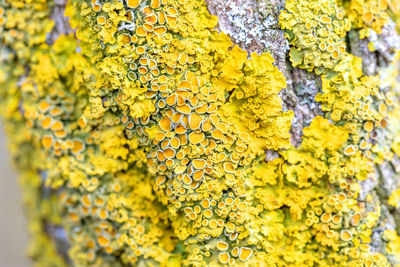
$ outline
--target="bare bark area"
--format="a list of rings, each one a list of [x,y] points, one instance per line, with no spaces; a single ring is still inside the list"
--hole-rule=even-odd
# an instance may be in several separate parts
[[[69,19],[64,16],[65,6],[68,0],[55,0],[54,2],[55,4],[52,11],[51,18],[54,22],[55,23],[51,33],[48,39],[49,44],[50,43],[54,43],[55,40],[61,35],[67,35],[73,32],[73,31],[70,27],[68,20]]]
[[[284,9],[284,1],[280,0],[263,1],[253,0],[230,0],[224,1],[206,0],[210,13],[218,16],[219,22],[218,30],[222,31],[230,36],[233,42],[243,49],[250,53],[255,52],[259,54],[265,51],[269,51],[275,59],[276,66],[282,71],[286,71],[286,55],[289,49],[289,46],[278,24],[280,10]]]

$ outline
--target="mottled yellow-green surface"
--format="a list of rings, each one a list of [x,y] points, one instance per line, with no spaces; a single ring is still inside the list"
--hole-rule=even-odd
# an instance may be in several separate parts
[[[400,239],[396,232],[388,230],[382,233],[388,241],[386,250],[381,253],[370,250],[372,229],[380,220],[380,205],[369,211],[357,199],[362,181],[374,174],[373,165],[400,153],[400,129],[396,126],[400,113],[396,98],[399,94],[397,58],[386,71],[390,74],[389,90],[381,93],[379,76],[363,76],[360,59],[349,53],[345,38],[350,29],[363,29],[362,39],[372,30],[378,33],[391,15],[395,18],[399,8],[384,1],[288,0],[279,20],[291,47],[290,56],[292,64],[321,76],[322,92],[315,98],[321,105],[323,116],[316,116],[304,131],[301,145],[296,148],[291,145],[289,131],[294,114],[290,111],[282,111],[282,101],[277,93],[286,86],[284,75],[273,65],[273,58],[267,53],[250,55],[233,44],[227,35],[213,30],[219,19],[209,14],[202,0],[113,0],[69,0],[65,13],[75,34],[61,36],[53,43],[47,38],[54,24],[50,17],[54,1],[8,0],[0,2],[0,58],[1,110],[10,138],[10,148],[21,176],[32,238],[29,253],[39,266],[61,266],[71,264],[78,266],[215,266],[227,264],[241,266],[388,266],[387,255],[400,255]],[[57,252],[58,241],[49,233],[53,229],[65,229],[70,247],[67,259]],[[373,134],[386,128],[391,130],[384,142],[375,142]],[[268,162],[264,160],[266,150],[277,151],[278,157]],[[389,201],[392,206],[400,205],[396,191]]]

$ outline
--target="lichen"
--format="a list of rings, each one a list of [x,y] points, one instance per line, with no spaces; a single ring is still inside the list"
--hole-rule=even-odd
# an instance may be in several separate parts
[[[280,19],[280,23],[290,44],[292,45],[290,52],[290,58],[294,66],[298,66],[311,71],[315,69],[317,74],[321,74],[325,68],[330,69],[336,65],[346,52],[345,36],[351,25],[349,20],[344,15],[345,11],[344,8],[338,5],[333,1],[321,1],[317,3],[306,1],[297,2],[291,1],[286,1],[286,11],[281,12]]]
[[[350,5],[341,6],[339,1],[324,1],[317,4],[309,1],[302,1],[299,3],[294,1],[286,1],[286,10],[281,13],[281,24],[292,47],[290,54],[293,65],[312,71],[321,76],[322,79],[322,93],[317,94],[316,99],[321,105],[324,116],[330,120],[331,123],[344,129],[348,137],[343,141],[343,147],[335,152],[338,152],[335,161],[338,160],[342,165],[350,164],[352,167],[344,167],[342,176],[348,184],[354,186],[354,194],[346,196],[353,200],[350,209],[358,207],[354,213],[365,214],[366,210],[359,210],[360,200],[357,200],[359,191],[359,181],[371,178],[374,175],[373,164],[381,164],[384,160],[392,160],[394,151],[390,146],[394,140],[389,135],[385,135],[387,142],[377,142],[377,136],[385,131],[388,126],[387,120],[393,119],[391,117],[398,113],[388,114],[395,108],[392,99],[395,90],[380,90],[382,86],[379,76],[365,76],[362,71],[362,60],[348,53],[345,42],[346,33],[352,29],[357,29],[370,26],[361,24],[358,16],[362,16],[356,12],[358,6],[352,1]],[[368,213],[364,222],[361,215],[357,215],[357,219],[361,219],[359,223],[365,226],[350,235],[354,248],[340,252],[341,255],[348,255],[354,264],[365,262],[368,266],[369,262],[372,264],[370,256],[368,256],[368,250],[363,249],[363,243],[371,242],[370,236],[378,220],[370,216],[372,213]],[[387,21],[385,14],[375,15],[375,22],[373,26],[369,25],[380,34],[381,29]],[[328,180],[335,187],[332,190],[346,191],[350,189],[342,186],[333,179]],[[329,38],[328,43],[332,48],[329,54],[324,44],[324,38]],[[381,217],[379,203],[371,206]],[[341,168],[330,166],[328,167],[328,173]],[[347,228],[340,237],[342,240],[346,239],[344,233],[351,233]],[[319,135],[324,136],[324,140],[330,140],[327,133]],[[353,254],[356,248],[364,253]],[[381,267],[387,263],[374,263]],[[382,7],[382,12],[387,8],[387,4]],[[346,156],[343,159],[338,159],[337,156]],[[360,38],[364,38],[363,33],[360,33]],[[344,214],[343,219],[350,215]],[[306,161],[312,162],[312,157]],[[395,136],[397,131],[392,131]],[[350,221],[353,221],[355,214]],[[347,8],[350,12],[345,12]]]
[[[394,103],[399,91],[395,84],[398,74],[395,70],[397,56],[389,67],[390,79],[363,75],[361,60],[348,52],[345,40],[348,30],[368,27],[357,20],[362,15],[354,2],[344,4],[340,1],[288,1],[279,21],[291,46],[290,57],[294,65],[321,76],[323,91],[316,96],[322,110],[303,131],[302,143],[292,147],[290,132],[293,111],[284,111],[279,93],[286,85],[285,79],[269,53],[251,54],[234,45],[226,34],[215,29],[219,19],[209,14],[203,0],[69,0],[65,10],[75,34],[60,36],[50,42],[52,1],[43,0],[33,3],[27,1],[1,1],[1,42],[0,73],[2,114],[11,137],[11,150],[20,171],[30,212],[33,237],[32,256],[38,263],[59,266],[71,263],[78,266],[181,266],[216,266],[226,264],[241,266],[364,266],[390,266],[386,255],[399,253],[398,236],[386,230],[387,249],[376,253],[371,244],[373,230],[380,224],[381,206],[372,204],[370,195],[364,200],[359,199],[361,182],[374,174],[374,165],[390,159],[399,152],[398,128],[394,122],[400,114]],[[66,232],[70,248],[67,256],[57,256],[57,240],[51,241],[45,226],[52,224]],[[375,15],[372,28],[378,32],[385,15]],[[386,135],[386,142],[375,141],[378,134]],[[266,162],[266,150],[276,155]],[[26,19],[21,23],[16,14]],[[393,205],[396,195],[388,203]]]
[[[290,112],[282,113],[281,100],[276,96],[285,85],[284,76],[272,65],[273,61],[269,55],[254,56],[248,60],[245,52],[238,62],[229,58],[238,49],[228,50],[233,45],[227,36],[212,29],[217,23],[216,18],[209,15],[203,1],[151,1],[147,7],[145,1],[122,2],[116,1],[70,1],[66,9],[72,27],[77,27],[76,36],[60,36],[53,45],[40,44],[40,50],[33,54],[28,62],[30,69],[20,86],[23,92],[22,104],[23,116],[33,140],[45,160],[41,168],[46,171],[45,185],[58,190],[66,232],[71,246],[69,256],[73,263],[80,265],[127,264],[155,263],[166,265],[179,259],[186,264],[241,262],[257,258],[256,245],[248,241],[248,220],[247,209],[251,202],[246,199],[244,180],[253,163],[262,160],[259,156],[266,148],[278,150],[289,147]],[[229,116],[226,111],[244,103],[253,109],[246,116],[257,124],[236,125],[240,114]],[[224,241],[230,246],[231,252],[218,252]],[[223,231],[226,235],[225,239],[218,238]],[[236,72],[237,78],[232,77],[232,71]],[[225,77],[222,83],[218,76]]]
[[[383,0],[351,0],[348,7],[349,11],[349,19],[352,23],[354,28],[361,29],[360,34],[360,38],[364,38],[369,36],[372,31],[378,34],[382,34],[382,27],[389,22],[389,6],[394,6],[393,1]]]

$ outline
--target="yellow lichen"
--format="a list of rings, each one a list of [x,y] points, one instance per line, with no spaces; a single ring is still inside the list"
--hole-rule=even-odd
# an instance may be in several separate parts
[[[77,34],[58,37],[54,43],[45,40],[53,25],[49,18],[52,2],[43,0],[33,3],[27,0],[0,3],[6,11],[5,21],[0,20],[2,47],[0,82],[3,89],[1,103],[8,131],[14,133],[11,148],[25,183],[27,200],[33,211],[31,215],[35,237],[33,255],[40,262],[49,259],[57,267],[66,262],[55,254],[55,246],[41,230],[44,224],[63,228],[68,236],[70,261],[79,266],[151,265],[156,266],[212,266],[226,264],[241,266],[336,266],[389,265],[384,255],[372,252],[369,246],[373,227],[379,222],[380,207],[369,210],[358,199],[361,181],[373,175],[373,164],[389,159],[398,151],[399,143],[396,138],[388,138],[390,144],[377,144],[374,138],[377,131],[386,128],[385,122],[398,118],[390,93],[379,92],[380,78],[362,75],[361,60],[348,53],[344,38],[351,27],[371,27],[376,30],[382,26],[384,14],[358,24],[359,14],[354,1],[345,6],[341,1],[286,1],[286,11],[281,11],[281,24],[292,47],[290,55],[293,64],[322,76],[322,91],[316,98],[325,114],[314,118],[309,127],[304,127],[302,144],[297,148],[291,146],[289,133],[293,111],[283,111],[279,92],[287,85],[269,53],[249,55],[233,44],[227,35],[214,29],[219,20],[209,14],[202,0],[142,0],[138,1],[96,0],[69,0],[65,13]],[[387,254],[398,253],[397,239],[390,233]],[[268,162],[264,161],[264,150],[273,150],[278,157]],[[40,196],[42,187],[49,191],[50,197]],[[16,13],[27,20],[20,23],[15,17]],[[26,27],[29,21],[38,27]],[[37,251],[44,244],[44,252]]]
[[[351,0],[348,7],[349,11],[349,19],[352,23],[354,28],[361,29],[360,34],[360,38],[366,37],[370,35],[369,30],[373,30],[380,35],[382,32],[382,27],[389,22],[388,8],[391,3],[397,1],[379,0]]]
[[[378,90],[381,84],[378,76],[374,77],[364,76],[361,70],[361,60],[348,53],[345,44],[339,56],[332,57],[322,64],[318,61],[320,54],[325,51],[325,46],[320,43],[321,38],[316,39],[310,38],[311,42],[307,45],[317,47],[310,51],[309,59],[317,58],[309,63],[303,51],[308,51],[305,44],[301,41],[308,40],[303,35],[308,31],[317,33],[322,32],[328,37],[340,33],[339,38],[331,38],[331,44],[342,41],[346,33],[350,28],[346,21],[353,23],[353,27],[358,28],[364,25],[356,25],[357,18],[353,12],[347,15],[341,10],[339,1],[326,1],[320,4],[325,8],[319,8],[315,4],[305,0],[300,4],[289,0],[286,4],[287,11],[282,11],[280,22],[291,45],[291,60],[294,66],[298,66],[322,75],[322,92],[316,96],[316,100],[321,102],[321,107],[325,114],[335,125],[339,125],[344,133],[343,146],[334,153],[328,160],[329,164],[325,169],[327,173],[335,175],[329,178],[329,182],[338,187],[340,194],[335,194],[327,200],[327,204],[335,206],[344,213],[344,218],[351,216],[353,225],[358,225],[364,216],[364,231],[343,229],[342,220],[337,217],[338,226],[333,228],[342,232],[327,232],[329,239],[318,236],[318,240],[324,244],[338,250],[338,237],[343,241],[352,242],[357,248],[360,243],[370,243],[371,228],[378,222],[377,217],[371,218],[372,213],[362,216],[363,211],[357,207],[358,181],[366,179],[373,174],[373,163],[379,163],[386,159],[391,159],[393,155],[390,146],[377,144],[372,146],[379,128],[386,128],[385,121],[388,115],[387,111],[388,107],[392,109],[393,103],[390,99],[390,93],[383,93]],[[313,176],[315,181],[322,174],[313,173],[311,168],[303,164],[298,165],[304,168],[308,167],[303,174],[296,165],[290,167],[295,174],[291,180],[298,183],[302,181],[302,186],[309,186]],[[368,249],[364,249],[362,254],[342,248],[340,253],[354,258],[353,264],[368,263],[374,263],[372,254],[368,254]],[[322,154],[326,158],[327,152],[322,151],[313,156],[298,155],[297,158],[304,159],[307,163],[312,162]],[[339,23],[330,28],[326,28],[325,24],[330,24],[329,16],[335,13],[338,20],[344,21],[344,25]],[[308,27],[315,21],[313,16],[317,14],[315,8],[324,15],[322,24],[314,23],[316,28]],[[385,21],[377,19],[373,26],[375,30],[379,32]],[[331,212],[325,211],[323,221],[328,222],[332,220]],[[330,145],[329,134],[321,133],[316,135],[323,137]],[[379,267],[386,264],[383,255],[379,260]],[[338,167],[337,163],[349,166],[344,168]],[[324,170],[324,164],[319,162],[320,169]],[[346,202],[338,201],[343,195]],[[289,152],[288,155],[299,153],[300,151]],[[356,4],[353,0],[351,7],[355,8]],[[322,145],[313,141],[318,147]],[[307,143],[304,139],[302,146]],[[382,20],[387,15],[382,15]],[[382,10],[387,8],[383,5]],[[308,16],[309,11],[312,15]]]
[[[327,0],[315,2],[311,1],[302,1],[298,2],[292,1],[288,1],[285,6],[286,10],[281,12],[280,17],[281,28],[285,30],[285,36],[292,45],[290,52],[290,58],[294,66],[299,66],[310,71],[315,70],[317,74],[322,73],[324,68],[333,68],[346,52],[345,37],[351,26],[350,21],[345,16],[345,9],[335,2],[337,1]]]

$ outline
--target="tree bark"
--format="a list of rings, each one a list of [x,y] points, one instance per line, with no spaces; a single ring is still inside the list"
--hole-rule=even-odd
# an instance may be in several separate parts
[[[279,23],[279,16],[285,8],[285,0],[206,0],[207,7],[210,13],[218,17],[218,25],[216,29],[227,34],[235,45],[248,52],[248,58],[252,52],[259,54],[269,52],[275,60],[274,64],[285,77],[287,86],[279,92],[279,96],[283,101],[282,105],[283,111],[293,111],[294,115],[290,128],[291,142],[294,148],[299,148],[303,140],[303,128],[309,127],[314,118],[325,114],[321,107],[321,103],[315,100],[318,93],[322,93],[322,85],[321,76],[302,68],[294,67],[289,56],[291,48]],[[392,255],[388,255],[387,248],[388,241],[383,233],[387,230],[394,230],[400,234],[400,209],[388,204],[388,199],[400,186],[400,159],[395,153],[393,159],[374,163],[375,172],[365,180],[359,182],[360,188],[360,193],[356,201],[365,206],[367,211],[375,212],[377,205],[381,210],[378,224],[372,228],[372,235],[371,250],[385,255],[392,266],[400,264],[399,259]],[[396,30],[396,24],[391,20],[388,24],[383,27],[382,34],[374,34],[364,39],[359,39],[359,30],[354,29],[349,32],[347,36],[348,49],[350,53],[362,59],[362,70],[364,75],[372,76],[377,75],[384,77],[385,69],[394,62],[396,51],[400,49],[400,37]],[[46,39],[46,44],[51,45],[62,35],[77,34],[69,25],[69,19],[64,16],[66,0],[58,0],[54,2],[50,16],[54,23],[54,27]],[[56,249],[61,256],[65,264],[73,264],[68,255],[70,247],[68,239],[60,221],[42,220],[42,226],[47,236],[54,241]],[[39,198],[51,198],[60,194],[63,188],[57,190],[48,188],[44,183],[47,172],[40,173],[42,178]],[[278,151],[271,149],[266,151],[265,162],[271,162],[280,156]],[[391,133],[389,129],[377,136],[375,142],[385,143],[387,135]],[[384,92],[390,89],[383,82],[379,90]],[[20,159],[16,158],[18,168],[25,168],[18,165],[30,165],[22,163]],[[372,42],[375,46],[375,51],[371,52],[368,46]],[[34,255],[41,253],[33,251]],[[22,81],[26,76],[21,76]],[[102,99],[103,103],[108,100]]]
[[[254,52],[259,54],[266,51],[271,53],[275,60],[274,64],[285,75],[287,86],[280,92],[280,96],[283,100],[283,110],[293,110],[295,114],[291,129],[291,142],[296,147],[301,144],[303,128],[309,126],[313,118],[323,114],[320,103],[315,101],[315,97],[321,90],[321,80],[319,76],[297,67],[293,67],[289,57],[289,45],[279,25],[279,17],[280,11],[285,9],[285,1],[275,0],[255,1],[249,0],[229,0],[225,1],[211,0],[206,0],[210,13],[217,16],[219,20],[218,30],[226,33],[231,37],[232,41],[250,54]],[[395,230],[400,234],[400,209],[388,204],[388,200],[392,193],[400,187],[400,158],[396,154],[393,160],[375,164],[375,175],[360,183],[361,191],[358,200],[366,205],[368,210],[373,211],[373,205],[382,207],[381,223],[373,228],[372,241],[373,250],[382,253],[386,250],[387,241],[382,233],[386,230]],[[372,33],[370,37],[360,39],[358,30],[352,30],[348,35],[347,40],[351,53],[362,59],[364,74],[369,76],[382,75],[387,67],[393,62],[396,51],[400,49],[400,37],[396,29],[396,24],[392,20],[383,27],[381,34]],[[369,42],[376,44],[376,50],[372,53],[368,47]],[[400,263],[392,256],[389,262],[394,266]],[[373,204],[367,201],[367,195],[373,195]],[[384,142],[385,136],[379,136],[376,142]],[[275,158],[267,150],[267,160]],[[379,89],[384,91],[389,89],[383,86]]]

